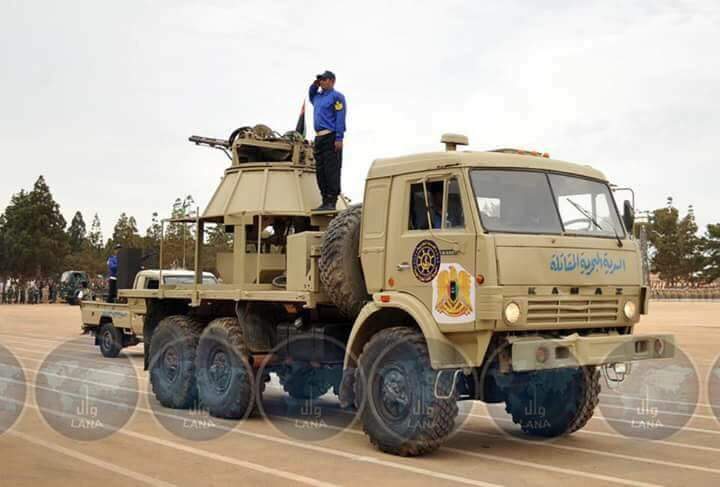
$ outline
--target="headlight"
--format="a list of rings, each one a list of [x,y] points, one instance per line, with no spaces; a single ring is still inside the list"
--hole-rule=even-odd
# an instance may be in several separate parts
[[[84,297],[84,293],[81,291],[79,292],[78,293],[78,298],[81,299]]]
[[[629,301],[625,303],[623,310],[624,314],[627,319],[632,319],[635,317],[636,311],[636,306],[634,302],[630,301]]]
[[[512,324],[517,323],[520,318],[521,314],[521,309],[519,305],[514,302],[510,302],[512,303],[507,304],[504,310],[504,317],[507,323]]]

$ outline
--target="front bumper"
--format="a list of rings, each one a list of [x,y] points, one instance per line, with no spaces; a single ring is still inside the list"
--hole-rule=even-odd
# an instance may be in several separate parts
[[[648,335],[620,335],[582,336],[574,334],[560,339],[546,339],[538,337],[526,337],[511,339],[511,358],[512,370],[518,372],[590,365],[601,365],[651,359],[662,359],[674,357],[675,341],[673,335],[666,334]]]

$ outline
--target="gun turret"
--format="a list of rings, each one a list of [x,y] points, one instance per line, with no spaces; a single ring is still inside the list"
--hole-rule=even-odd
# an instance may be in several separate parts
[[[277,163],[281,162],[305,165],[314,165],[314,158],[311,144],[300,133],[292,131],[281,135],[263,124],[252,127],[247,126],[234,130],[228,139],[221,139],[194,135],[187,139],[195,144],[221,150],[233,161],[233,166],[246,163]]]

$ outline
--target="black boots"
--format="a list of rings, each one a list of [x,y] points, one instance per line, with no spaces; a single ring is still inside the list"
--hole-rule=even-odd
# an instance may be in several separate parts
[[[337,198],[333,198],[323,195],[323,201],[322,205],[312,210],[314,212],[324,212],[335,211],[336,209]]]

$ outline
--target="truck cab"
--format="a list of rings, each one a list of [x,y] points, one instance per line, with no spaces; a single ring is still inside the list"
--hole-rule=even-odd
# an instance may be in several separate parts
[[[418,311],[435,331],[460,346],[469,332],[477,338],[473,347],[465,346],[471,366],[479,366],[492,336],[534,333],[553,336],[599,334],[628,335],[647,308],[647,290],[643,285],[639,246],[623,223],[606,177],[591,167],[554,160],[533,152],[504,149],[486,152],[444,152],[377,160],[370,169],[365,190],[360,256],[368,290],[376,307],[387,308],[399,304]],[[430,350],[434,366],[458,366],[453,358]]]

